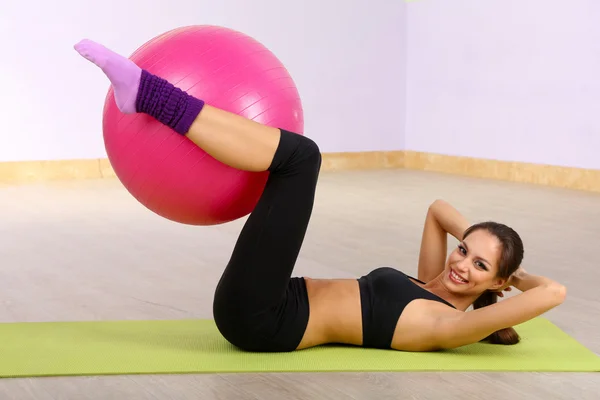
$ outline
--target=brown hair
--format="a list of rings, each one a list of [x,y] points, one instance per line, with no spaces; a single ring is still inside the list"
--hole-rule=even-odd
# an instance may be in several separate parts
[[[475,231],[480,230],[484,230],[495,236],[502,245],[502,249],[499,261],[497,277],[507,279],[519,268],[524,256],[524,248],[522,240],[516,231],[506,225],[490,221],[476,224],[471,226],[464,232],[463,239]],[[484,340],[494,344],[502,344],[509,345],[519,343],[520,337],[512,327],[508,327],[495,332],[488,336]],[[498,297],[496,292],[490,291],[485,291],[473,304],[474,309],[476,309],[496,303]]]

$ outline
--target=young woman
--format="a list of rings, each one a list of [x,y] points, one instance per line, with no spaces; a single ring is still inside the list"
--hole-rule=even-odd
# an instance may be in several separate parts
[[[284,352],[330,343],[411,351],[427,351],[456,347],[488,339],[495,343],[516,343],[519,339],[511,327],[540,315],[565,301],[566,291],[563,286],[547,278],[528,274],[520,265],[523,257],[523,245],[518,234],[506,225],[490,222],[471,226],[453,207],[439,199],[430,206],[426,217],[420,252],[418,280],[389,267],[378,268],[358,279],[315,279],[291,277],[311,215],[321,162],[320,150],[313,140],[286,130],[265,126],[242,117],[211,106],[142,69],[130,60],[92,41],[84,40],[74,46],[80,54],[101,68],[112,84],[117,105],[123,113],[146,113],[190,140],[216,159],[241,170],[271,172],[261,198],[242,229],[215,293],[213,312],[218,329],[230,343],[248,351]],[[512,286],[524,292],[498,303],[496,298]],[[446,260],[447,234],[454,236],[460,243]],[[474,311],[465,312],[473,304]]]

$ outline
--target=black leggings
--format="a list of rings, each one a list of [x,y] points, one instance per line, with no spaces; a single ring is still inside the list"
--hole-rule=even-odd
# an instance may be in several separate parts
[[[214,319],[221,334],[233,345],[248,351],[274,352],[293,351],[301,341],[308,322],[309,312],[308,298],[304,279],[291,277],[307,228],[313,208],[316,186],[321,164],[321,155],[318,146],[309,138],[281,129],[280,141],[269,169],[270,174],[262,195],[245,224],[236,243],[230,260],[216,288],[213,307]]]

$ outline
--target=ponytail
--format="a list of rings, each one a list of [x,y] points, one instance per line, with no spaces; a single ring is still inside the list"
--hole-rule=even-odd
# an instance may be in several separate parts
[[[512,327],[508,327],[497,331],[493,333],[483,340],[489,342],[493,344],[497,344],[510,345],[517,344],[520,340],[518,333]],[[496,303],[498,297],[496,293],[491,291],[485,291],[473,304],[473,308],[476,309],[491,305]]]

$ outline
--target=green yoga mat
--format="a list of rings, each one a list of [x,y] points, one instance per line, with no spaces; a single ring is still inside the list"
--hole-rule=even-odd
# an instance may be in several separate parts
[[[12,323],[0,324],[0,377],[7,377],[131,374],[278,372],[337,371],[600,371],[600,358],[580,344],[546,319],[539,318],[516,327],[523,339],[520,344],[513,346],[502,346],[479,343],[448,351],[425,353],[415,353],[342,346],[324,346],[288,353],[251,353],[237,350],[221,337],[212,320],[66,322]]]

